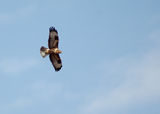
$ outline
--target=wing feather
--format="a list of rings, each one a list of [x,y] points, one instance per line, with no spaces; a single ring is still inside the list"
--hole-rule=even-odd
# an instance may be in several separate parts
[[[55,28],[51,27],[50,30],[48,43],[48,47],[51,49],[52,48],[58,48],[59,39],[57,30]]]
[[[62,62],[60,57],[59,54],[55,54],[53,53],[49,55],[50,60],[55,70],[55,71],[59,71],[60,70],[62,66]]]

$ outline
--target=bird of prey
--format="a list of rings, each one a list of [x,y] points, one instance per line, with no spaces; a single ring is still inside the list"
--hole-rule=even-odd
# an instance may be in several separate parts
[[[50,60],[55,70],[55,71],[59,71],[60,70],[62,66],[62,62],[60,57],[59,54],[63,52],[59,50],[58,47],[59,39],[57,30],[53,27],[51,27],[49,28],[49,32],[48,47],[50,48],[47,48],[43,46],[40,48],[40,53],[43,58],[47,56],[48,54],[50,59]]]

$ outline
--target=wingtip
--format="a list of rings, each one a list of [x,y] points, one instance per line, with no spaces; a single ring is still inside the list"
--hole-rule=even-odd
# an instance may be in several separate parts
[[[61,70],[62,66],[59,68],[55,68],[56,73],[57,72]]]
[[[49,29],[50,33],[52,31],[56,31],[54,32],[58,33],[56,29],[54,28],[56,27],[51,26]]]

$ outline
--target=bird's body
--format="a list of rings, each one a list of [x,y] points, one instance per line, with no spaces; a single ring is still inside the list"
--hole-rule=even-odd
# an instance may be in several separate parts
[[[51,48],[53,49],[46,48],[44,51],[46,55],[54,53],[52,54],[58,54],[63,53],[57,48]],[[44,50],[42,49],[46,47],[41,47],[41,50]],[[41,53],[42,53],[42,52],[41,51]],[[43,57],[43,56],[42,55],[42,57]]]
[[[52,63],[55,69],[55,71],[59,71],[61,69],[62,65],[62,64],[59,54],[63,52],[59,50],[58,47],[59,39],[57,30],[53,27],[50,27],[49,31],[50,33],[49,32],[48,47],[50,48],[47,48],[43,46],[40,48],[40,53],[43,58],[47,56],[48,54],[50,59],[50,60]]]

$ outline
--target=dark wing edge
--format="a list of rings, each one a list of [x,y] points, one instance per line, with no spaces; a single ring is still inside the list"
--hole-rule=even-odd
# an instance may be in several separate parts
[[[53,53],[49,55],[50,60],[55,70],[55,71],[59,71],[62,67],[62,62],[60,57],[59,54],[53,54]]]
[[[59,39],[57,30],[55,30],[55,27],[54,29],[50,29],[49,38],[48,42],[48,46],[50,49],[53,48],[58,48]]]

